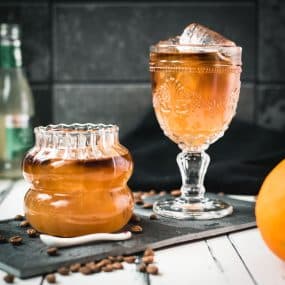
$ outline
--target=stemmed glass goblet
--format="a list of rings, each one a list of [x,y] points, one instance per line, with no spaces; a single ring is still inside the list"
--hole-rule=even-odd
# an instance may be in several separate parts
[[[182,177],[181,197],[159,201],[154,204],[154,211],[163,216],[181,219],[206,219],[219,218],[231,214],[233,210],[232,206],[220,200],[205,197],[205,189],[203,182],[210,160],[209,156],[205,151],[210,145],[222,136],[229,125],[236,111],[240,88],[241,58],[241,47],[229,46],[184,45],[164,42],[150,47],[150,68],[152,84],[153,104],[157,119],[165,135],[177,144],[182,151],[177,155],[177,161]]]

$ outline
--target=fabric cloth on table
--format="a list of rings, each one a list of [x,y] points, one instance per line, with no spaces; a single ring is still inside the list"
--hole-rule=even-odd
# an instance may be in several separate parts
[[[263,180],[270,170],[280,161],[285,157],[285,133],[272,131],[234,119],[229,128],[223,137],[209,147],[207,151],[211,158],[211,162],[206,175],[205,182],[207,192],[220,192],[236,194],[257,194]],[[132,154],[135,164],[134,173],[129,184],[133,190],[148,190],[152,189],[163,190],[168,190],[180,187],[181,183],[181,178],[176,160],[176,156],[180,151],[177,145],[165,136],[159,126],[153,112],[150,112],[138,128],[132,133],[123,139],[123,143],[128,147]]]

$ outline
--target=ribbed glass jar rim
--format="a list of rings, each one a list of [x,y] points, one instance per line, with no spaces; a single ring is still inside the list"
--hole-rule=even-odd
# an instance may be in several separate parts
[[[101,124],[86,123],[82,124],[78,123],[75,123],[71,124],[52,124],[45,126],[39,126],[34,129],[36,135],[37,134],[39,133],[44,134],[70,134],[68,133],[74,134],[78,133],[79,134],[89,134],[93,133],[97,134],[110,133],[118,133],[119,129],[120,128],[116,125],[112,124],[107,124],[99,123]]]
[[[34,128],[36,141],[35,146],[37,148],[45,149],[46,148],[56,150],[64,149],[68,151],[71,150],[84,150],[84,155],[81,155],[81,157],[86,157],[90,156],[90,149],[94,155],[100,153],[104,150],[106,150],[115,145],[118,144],[118,134],[119,128],[117,125],[107,124],[94,124],[90,123],[82,124],[75,123],[73,124],[62,124],[42,126]],[[66,156],[71,157],[71,153]]]

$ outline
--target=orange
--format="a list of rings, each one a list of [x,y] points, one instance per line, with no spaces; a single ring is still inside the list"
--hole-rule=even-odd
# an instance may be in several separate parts
[[[264,181],[262,185],[256,202],[256,206],[255,211],[256,215],[257,225],[266,244],[277,256],[285,261],[285,160],[283,160],[270,172]]]

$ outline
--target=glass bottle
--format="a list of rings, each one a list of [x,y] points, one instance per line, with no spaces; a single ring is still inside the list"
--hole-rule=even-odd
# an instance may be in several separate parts
[[[0,24],[0,178],[6,178],[13,179],[21,177],[21,162],[25,152],[30,148],[33,142],[33,135],[31,123],[31,119],[34,114],[34,103],[32,93],[28,82],[22,68],[22,64],[20,34],[19,26],[15,24]]]

